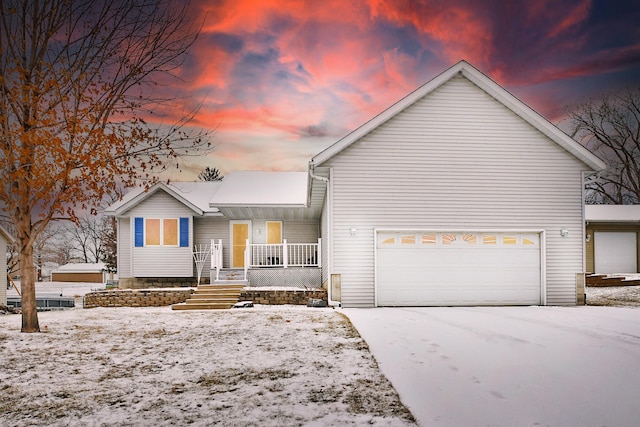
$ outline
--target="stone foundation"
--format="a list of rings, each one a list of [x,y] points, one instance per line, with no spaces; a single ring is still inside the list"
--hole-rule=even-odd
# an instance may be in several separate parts
[[[143,290],[112,290],[87,293],[84,298],[84,308],[107,307],[151,307],[168,306],[174,304],[185,302],[194,291],[193,289],[175,290],[149,289]]]
[[[251,288],[245,288],[242,292],[239,299],[242,301],[252,301],[256,304],[271,305],[307,305],[309,299],[320,299],[324,301],[328,301],[327,291],[325,289],[303,290],[251,290]]]
[[[118,287],[122,289],[138,289],[161,288],[192,287],[197,287],[197,277],[175,278],[169,278],[163,277],[161,278],[121,278],[118,282]],[[202,276],[200,284],[209,284],[209,277]]]

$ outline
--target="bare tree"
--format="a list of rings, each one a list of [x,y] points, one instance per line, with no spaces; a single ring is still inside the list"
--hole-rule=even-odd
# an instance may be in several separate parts
[[[608,169],[596,179],[591,180],[587,185],[589,203],[612,204],[640,204],[640,85],[621,92],[609,94],[598,100],[591,100],[579,106],[569,114],[573,124],[573,137],[606,161],[608,165]]]
[[[211,150],[206,134],[186,132],[186,126],[195,111],[186,112],[177,119],[161,125],[151,123],[152,113],[178,110],[174,98],[158,96],[160,86],[174,78],[200,28],[189,19],[187,3],[167,0],[123,0],[101,1],[51,0],[1,0],[0,5],[0,209],[16,228],[16,244],[22,280],[22,332],[39,332],[35,295],[34,245],[39,235],[56,219],[77,219],[76,209],[95,210],[104,196],[114,192],[119,182],[129,187],[139,184],[141,178],[151,185],[157,171],[176,163],[178,156]]]
[[[92,215],[86,215],[67,227],[65,230],[72,247],[74,257],[79,259],[86,263],[96,263],[101,262],[103,251],[103,242],[102,238],[103,230],[103,218]]]
[[[198,176],[199,180],[202,181],[222,181],[224,177],[221,173],[217,168],[211,168],[207,166]]]

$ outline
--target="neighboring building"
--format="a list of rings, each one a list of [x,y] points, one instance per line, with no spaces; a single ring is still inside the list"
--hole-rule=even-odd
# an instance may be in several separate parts
[[[459,305],[576,305],[577,274],[585,271],[583,192],[584,177],[606,167],[600,159],[469,64],[463,60],[311,159],[308,172],[237,172],[228,175],[223,182],[158,184],[147,192],[133,191],[107,211],[118,218],[118,264],[121,285],[153,277],[194,277],[191,247],[205,243],[212,244],[211,281],[219,279],[220,269],[243,269],[250,285],[297,283],[328,286],[330,300],[348,307]]]
[[[0,227],[0,271],[3,273],[0,273],[0,305],[7,305],[7,250],[7,246],[9,242],[13,242],[13,239],[10,235],[4,228]]]
[[[585,205],[586,233],[586,273],[609,274],[639,273],[640,257],[639,239],[640,231],[640,205]]]
[[[51,280],[55,282],[76,282],[99,283],[105,283],[109,277],[105,263],[69,263],[59,267],[51,273]]]

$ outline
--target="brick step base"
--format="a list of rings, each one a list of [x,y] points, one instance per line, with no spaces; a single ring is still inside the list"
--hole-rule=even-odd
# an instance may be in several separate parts
[[[631,279],[627,280],[624,276],[609,276],[601,274],[592,274],[586,276],[586,286],[595,287],[601,287],[624,286],[640,286],[640,279]]]

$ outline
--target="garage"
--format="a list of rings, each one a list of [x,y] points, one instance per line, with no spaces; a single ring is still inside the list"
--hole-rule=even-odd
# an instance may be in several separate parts
[[[377,230],[376,235],[376,306],[453,306],[496,305],[534,305],[541,304],[542,287],[541,260],[543,241],[539,232],[485,231],[433,231],[427,230],[393,231]]]
[[[635,232],[594,232],[595,273],[601,274],[616,273],[635,273],[637,270],[636,259],[637,261],[637,245]]]

